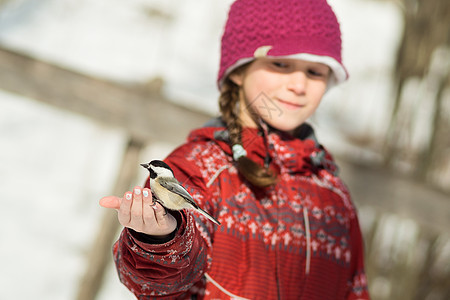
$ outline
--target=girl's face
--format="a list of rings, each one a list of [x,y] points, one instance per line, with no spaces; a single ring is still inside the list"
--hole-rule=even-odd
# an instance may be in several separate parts
[[[260,117],[271,126],[279,130],[291,133],[296,128],[308,119],[316,110],[325,92],[330,72],[329,67],[323,64],[294,59],[260,58],[254,61],[240,73],[231,74],[230,79],[240,87],[242,95],[240,105],[240,115],[243,126],[256,127],[256,121]]]

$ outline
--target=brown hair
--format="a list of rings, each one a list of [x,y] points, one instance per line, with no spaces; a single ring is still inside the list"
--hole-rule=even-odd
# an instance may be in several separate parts
[[[219,99],[219,105],[223,120],[225,123],[229,132],[231,146],[238,144],[242,146],[242,137],[241,139],[242,126],[240,116],[239,104],[240,98],[240,87],[231,80],[229,76],[224,81],[221,89],[221,93]],[[246,156],[241,156],[236,161],[239,172],[252,184],[258,187],[267,187],[275,184],[277,179],[273,172],[267,168],[260,165]],[[237,68],[234,72],[242,72],[249,64]]]

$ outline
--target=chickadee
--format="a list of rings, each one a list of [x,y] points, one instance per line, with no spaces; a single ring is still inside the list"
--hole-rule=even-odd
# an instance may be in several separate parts
[[[196,210],[216,224],[220,226],[220,222],[214,218],[204,210],[198,206],[198,204],[194,201],[192,197],[178,181],[174,176],[172,169],[165,163],[159,160],[154,160],[146,164],[139,164],[150,172],[150,187],[152,192],[156,197],[158,202],[163,206],[171,210],[180,210],[186,208],[191,208]]]

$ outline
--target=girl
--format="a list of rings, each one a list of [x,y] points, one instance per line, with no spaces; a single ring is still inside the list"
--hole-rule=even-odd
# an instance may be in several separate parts
[[[113,250],[116,264],[121,281],[140,299],[369,299],[363,263],[363,246],[356,212],[346,188],[337,176],[337,169],[330,155],[316,140],[313,130],[305,121],[314,113],[327,89],[347,79],[347,73],[341,61],[341,42],[339,24],[326,0],[237,0],[230,9],[221,44],[221,60],[218,83],[221,93],[219,101],[221,117],[192,132],[185,143],[164,159],[173,170],[175,175],[200,206],[221,222],[220,227],[193,211],[166,211],[158,204],[153,202],[148,180],[144,189],[137,187],[120,198],[112,196],[103,198],[100,205],[117,209],[120,223],[125,227]]]

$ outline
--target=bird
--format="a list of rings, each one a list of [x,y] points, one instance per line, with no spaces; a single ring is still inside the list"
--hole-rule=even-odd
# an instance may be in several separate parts
[[[158,203],[159,203],[164,207],[171,210],[194,209],[219,226],[221,223],[204,210],[198,206],[192,197],[174,176],[173,170],[164,162],[160,160],[153,160],[148,163],[139,164],[150,172],[150,188]]]

